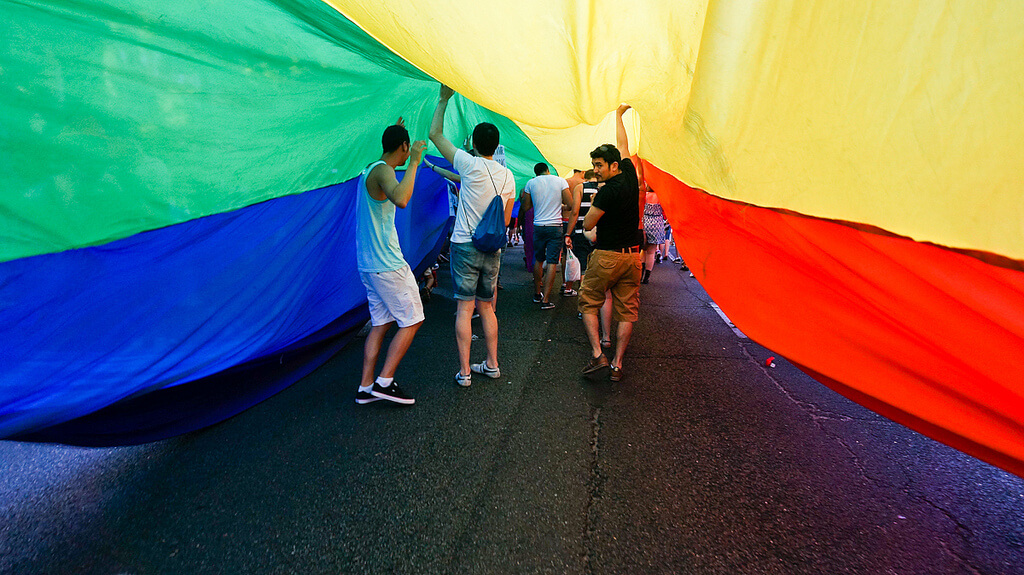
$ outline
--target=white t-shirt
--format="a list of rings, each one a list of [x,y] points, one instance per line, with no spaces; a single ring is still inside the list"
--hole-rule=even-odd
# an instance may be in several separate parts
[[[562,221],[561,211],[562,203],[562,190],[568,189],[568,182],[563,178],[549,174],[533,177],[525,186],[525,191],[530,193],[534,211],[534,226],[547,226],[560,225]]]
[[[493,198],[499,191],[504,205],[515,196],[515,181],[511,171],[492,160],[474,156],[460,149],[455,152],[453,165],[461,178],[461,188],[455,226],[451,239],[451,243],[466,243],[472,241],[472,235]]]

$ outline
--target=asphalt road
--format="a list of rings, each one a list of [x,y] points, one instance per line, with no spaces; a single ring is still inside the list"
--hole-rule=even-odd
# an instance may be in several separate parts
[[[590,573],[798,574],[803,573],[1024,574],[1024,481],[917,434],[836,395],[778,358],[776,369],[763,365],[772,352],[736,334],[719,317],[699,284],[672,264],[659,264],[642,292],[642,309],[620,384],[580,378],[588,351],[573,299],[561,300],[552,312],[535,308],[520,246],[506,253],[499,302],[501,379],[476,378],[468,390],[452,383],[457,367],[449,276],[442,268],[440,289],[426,306],[427,320],[398,373],[398,381],[418,399],[415,406],[353,404],[363,348],[359,338],[316,372],[270,400],[220,425],[182,437],[137,447],[98,450],[0,441],[0,574]],[[474,362],[483,358],[482,343],[474,343]]]

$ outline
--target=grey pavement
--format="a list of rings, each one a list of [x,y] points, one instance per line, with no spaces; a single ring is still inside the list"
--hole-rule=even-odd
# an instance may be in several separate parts
[[[620,383],[580,378],[589,351],[573,299],[559,300],[554,311],[540,311],[530,301],[532,289],[519,246],[506,252],[499,303],[501,379],[475,378],[470,389],[455,386],[454,309],[447,270],[441,269],[441,286],[426,307],[427,319],[398,373],[398,381],[417,398],[416,406],[353,403],[362,358],[362,339],[355,340],[319,370],[273,398],[213,428],[148,445],[103,450],[0,441],[0,574],[278,574],[393,573],[1024,574],[1024,481],[911,431],[842,398],[777,357],[775,369],[763,364],[774,353],[736,334],[718,317],[701,285],[673,264],[659,264],[642,292],[642,308]],[[483,358],[483,342],[474,343],[474,362]]]

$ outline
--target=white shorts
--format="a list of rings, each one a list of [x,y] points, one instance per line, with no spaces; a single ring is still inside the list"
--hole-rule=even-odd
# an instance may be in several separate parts
[[[360,278],[366,289],[372,326],[379,326],[394,322],[400,327],[408,327],[423,321],[425,316],[417,285],[409,266],[405,266],[397,270],[384,272],[360,272]]]

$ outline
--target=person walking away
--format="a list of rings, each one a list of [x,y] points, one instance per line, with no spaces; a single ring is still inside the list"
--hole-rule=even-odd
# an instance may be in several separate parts
[[[356,394],[356,404],[365,404],[382,399],[411,406],[415,401],[394,380],[395,373],[425,317],[415,278],[401,251],[395,224],[395,208],[405,208],[412,197],[417,170],[426,145],[424,141],[410,142],[409,134],[400,117],[398,123],[385,129],[382,138],[383,152],[379,160],[369,165],[362,173],[358,182],[356,245],[358,272],[366,290],[371,318],[371,328],[365,342],[361,382]],[[398,324],[398,330],[390,343],[380,375],[374,380],[373,374],[384,337],[393,322]],[[394,170],[406,163],[410,164],[400,183]]]
[[[554,309],[555,305],[549,300],[557,273],[565,231],[562,221],[563,207],[568,208],[572,203],[571,193],[565,179],[550,174],[549,167],[544,163],[537,163],[534,169],[536,176],[527,183],[520,197],[522,209],[528,210],[533,207],[534,291],[534,302],[539,303],[542,310]]]
[[[665,226],[665,220],[662,208],[657,195],[654,191],[649,189],[646,194],[646,202],[644,208],[643,224],[645,240],[644,249],[645,259],[642,271],[641,284],[648,284],[652,269],[655,263],[655,254],[666,240]]]
[[[498,324],[493,305],[501,258],[500,251],[488,254],[476,249],[472,242],[472,236],[489,204],[497,194],[502,198],[506,227],[511,216],[516,187],[512,172],[494,160],[493,155],[499,144],[500,133],[492,123],[479,123],[472,132],[473,146],[480,156],[474,156],[456,147],[443,135],[444,117],[447,104],[455,92],[442,84],[429,131],[430,139],[442,155],[450,162],[461,177],[461,188],[455,226],[451,240],[451,273],[454,286],[453,293],[457,303],[455,327],[460,370],[455,375],[456,383],[465,387],[471,385],[472,372],[492,378],[500,377],[498,358]],[[473,312],[477,302],[487,350],[487,359],[477,364],[470,364]]]

